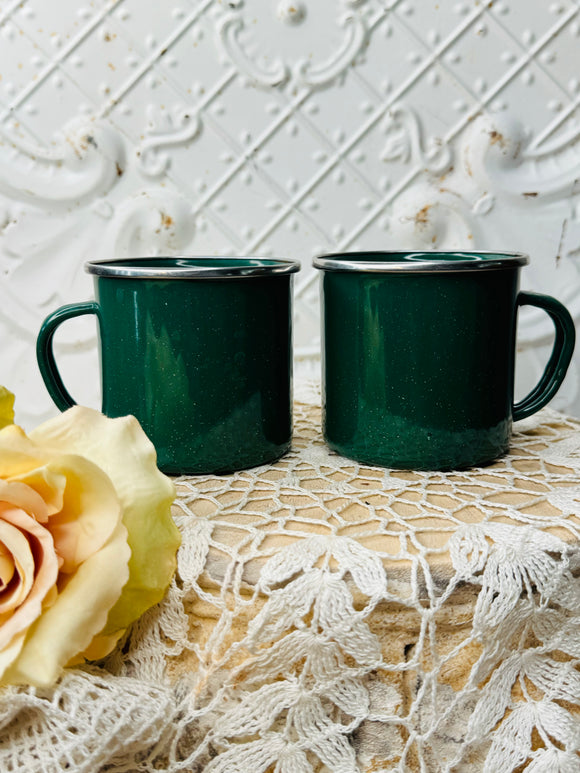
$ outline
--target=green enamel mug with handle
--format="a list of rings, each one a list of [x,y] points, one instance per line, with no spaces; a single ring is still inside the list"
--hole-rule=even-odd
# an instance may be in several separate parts
[[[313,263],[321,272],[322,334],[323,430],[327,444],[341,455],[370,464],[404,469],[447,470],[484,465],[508,451],[512,422],[530,416],[550,401],[563,381],[574,350],[575,330],[572,318],[563,305],[550,296],[518,291],[520,270],[529,260],[524,254],[500,252],[363,252],[319,256]],[[539,383],[520,403],[513,404],[517,309],[525,304],[542,308],[552,319],[556,332],[553,350]]]
[[[94,277],[95,301],[64,306],[53,313],[43,323],[37,342],[37,358],[45,384],[56,405],[63,411],[75,404],[59,375],[52,348],[53,334],[64,320],[91,313],[97,317],[100,343],[103,412],[110,417],[134,414],[156,447],[159,467],[166,473],[224,473],[272,462],[288,450],[291,442],[292,310],[292,276],[300,267],[296,261],[260,258],[163,257],[88,262],[84,268]]]

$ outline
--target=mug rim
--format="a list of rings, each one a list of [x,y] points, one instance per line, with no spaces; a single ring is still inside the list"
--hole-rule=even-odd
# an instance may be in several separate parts
[[[511,268],[528,264],[530,258],[526,253],[494,250],[408,250],[384,251],[379,250],[344,253],[332,253],[316,256],[311,264],[316,268],[328,271],[343,272],[388,273],[433,273],[461,271],[476,271]],[[379,259],[369,260],[371,255]],[[437,256],[436,259],[429,258],[430,255]],[[444,256],[455,256],[452,260]]]
[[[118,258],[88,261],[83,265],[86,272],[95,276],[134,279],[176,279],[181,278],[236,279],[280,275],[288,275],[299,271],[301,267],[299,261],[288,259],[249,256],[243,257],[190,255],[186,256],[147,256],[135,258]],[[191,265],[175,265],[180,261],[189,261]]]

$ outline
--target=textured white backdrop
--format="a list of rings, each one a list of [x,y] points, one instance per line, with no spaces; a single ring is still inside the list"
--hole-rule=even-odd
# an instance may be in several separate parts
[[[161,3],[106,0],[0,0],[0,381],[18,393],[18,419],[28,427],[55,412],[37,371],[33,344],[43,317],[60,304],[90,297],[93,287],[81,268],[85,259],[152,254],[250,254],[300,258],[304,267],[296,282],[297,371],[316,373],[319,347],[318,287],[309,259],[318,252],[364,248],[472,248],[522,250],[531,253],[532,265],[523,271],[523,287],[556,294],[580,320],[580,0],[549,2],[542,0],[438,0],[167,0]],[[68,323],[59,339],[59,361],[69,389],[80,402],[97,406],[99,389],[93,322]],[[520,324],[519,392],[538,378],[548,354],[551,325],[540,313],[529,313]],[[579,355],[554,406],[580,414]]]

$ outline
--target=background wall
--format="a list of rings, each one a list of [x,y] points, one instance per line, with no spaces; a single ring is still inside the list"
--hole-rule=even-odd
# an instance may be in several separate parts
[[[59,304],[91,297],[92,286],[81,265],[88,258],[183,253],[289,256],[301,259],[304,268],[296,283],[297,374],[318,372],[318,287],[309,259],[318,252],[364,248],[493,248],[529,251],[533,262],[523,273],[523,286],[557,295],[580,320],[580,0],[459,0],[166,0],[157,4],[130,0],[0,0],[0,381],[18,394],[18,419],[28,427],[54,412],[37,370],[33,344],[42,319]],[[94,322],[68,323],[58,340],[61,370],[78,402],[99,405]],[[538,312],[521,318],[518,393],[538,378],[548,354],[552,324]],[[579,351],[570,375],[554,406],[580,414]]]

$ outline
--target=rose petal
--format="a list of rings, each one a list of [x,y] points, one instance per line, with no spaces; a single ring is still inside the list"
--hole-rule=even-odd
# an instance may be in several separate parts
[[[44,524],[48,519],[48,510],[46,504],[41,495],[31,487],[20,481],[5,481],[0,479],[0,502],[11,504],[23,510],[30,515],[37,521]]]
[[[59,472],[57,472],[48,465],[20,475],[13,476],[10,481],[20,481],[36,492],[42,500],[46,509],[46,515],[42,522],[45,522],[49,516],[62,510],[64,499],[64,493],[66,486],[66,476]],[[37,514],[37,520],[41,520]]]
[[[76,657],[72,658],[67,664],[67,666],[77,665],[86,661],[90,661],[99,660],[103,658],[113,650],[125,632],[123,630],[109,636],[99,635],[95,636],[91,642],[88,648],[81,653]]]
[[[130,563],[130,578],[119,602],[112,611],[103,634],[107,636],[125,628],[151,606],[161,600],[176,568],[176,552],[180,542],[180,534],[171,517],[170,506],[175,496],[174,484],[157,469],[155,449],[134,417],[130,416],[110,420],[97,411],[77,406],[40,426],[31,433],[31,439],[52,451],[79,454],[99,465],[111,478],[124,509],[123,521],[128,530],[132,555]]]
[[[29,472],[34,469],[42,467],[51,458],[50,454],[29,439],[21,428],[13,424],[0,429],[0,478],[6,479]]]
[[[15,571],[15,564],[11,553],[5,548],[0,541],[0,593],[8,586],[11,581]],[[0,599],[3,597],[0,594]]]
[[[25,633],[21,633],[13,638],[9,645],[5,648],[0,650],[0,678],[3,685],[4,683],[3,675],[10,665],[15,661],[22,649],[26,635]]]
[[[13,408],[14,402],[14,395],[4,387],[0,385],[0,428],[1,428],[7,425],[13,424],[14,418],[14,412]]]
[[[13,636],[24,631],[41,612],[43,601],[56,582],[59,563],[50,534],[38,521],[47,519],[46,507],[42,499],[37,493],[21,482],[8,482],[0,480],[0,540],[12,558],[17,579],[13,579],[10,587],[0,594],[0,652],[8,647]]]
[[[70,573],[81,563],[105,544],[121,520],[123,513],[116,491],[110,479],[102,469],[81,456],[64,455],[45,465],[45,474],[41,476],[35,471],[28,475],[19,476],[18,480],[34,487],[40,483],[41,490],[45,491],[45,484],[49,482],[62,489],[58,491],[58,496],[49,497],[55,502],[60,497],[61,507],[59,512],[50,515],[47,526],[52,534],[57,552],[63,560],[61,572]]]
[[[50,608],[46,609],[31,628],[19,655],[4,675],[3,682],[17,684],[25,683],[40,686],[51,685],[58,677],[62,667],[78,654],[88,648],[94,637],[98,635],[106,623],[109,611],[118,599],[129,576],[128,563],[130,552],[127,542],[127,532],[120,523],[108,543],[79,566]]]
[[[18,605],[7,620],[3,621],[0,627],[0,651],[10,647],[13,638],[26,631],[42,612],[44,602],[50,592],[54,587],[58,577],[59,563],[49,531],[21,509],[4,507],[0,517],[0,539],[13,554],[21,585],[18,594]],[[14,539],[15,533],[19,534],[18,539]],[[8,536],[8,529],[13,531]]]
[[[0,505],[0,541],[7,552],[12,558],[17,579],[9,589],[0,594],[0,649],[10,641],[5,632],[16,609],[21,605],[33,586],[35,573],[35,563],[30,544],[25,535],[11,521],[10,515],[16,519],[17,510]],[[22,513],[33,524],[34,520]],[[11,613],[7,621],[6,613]]]

